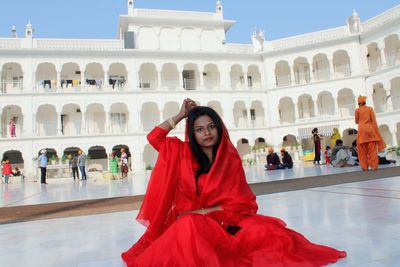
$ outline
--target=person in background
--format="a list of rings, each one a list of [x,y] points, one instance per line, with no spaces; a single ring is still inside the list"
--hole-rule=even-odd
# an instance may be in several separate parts
[[[332,151],[330,146],[326,146],[326,148],[324,152],[325,160],[327,165],[330,165],[331,163],[331,161]]]
[[[283,168],[287,168],[289,169],[293,168],[293,162],[292,158],[289,153],[284,149],[286,148],[282,148],[281,150],[282,162],[282,166]]]
[[[374,110],[366,105],[367,96],[359,96],[357,100],[359,106],[355,112],[355,123],[358,124],[357,144],[358,152],[358,156],[359,162],[363,171],[367,171],[370,166],[372,170],[377,170],[379,161],[378,152],[385,150],[386,145],[379,131],[376,119]]]
[[[4,164],[2,170],[2,174],[4,178],[4,183],[9,184],[9,178],[12,173],[12,167],[8,159],[4,161]]]
[[[352,156],[350,149],[350,147],[346,146],[343,145],[343,141],[340,139],[336,141],[336,144],[332,151],[332,155],[331,160],[333,166],[336,167],[341,167],[354,166],[355,162]]]
[[[318,133],[318,129],[316,128],[315,127],[312,131],[313,136],[314,148],[315,157],[314,158],[314,164],[322,164],[320,163],[321,157],[321,137]]]
[[[268,154],[266,158],[267,159],[267,163],[265,166],[266,170],[271,170],[282,169],[284,168],[281,163],[280,160],[279,156],[274,151],[272,147],[269,147],[268,150]]]
[[[14,121],[13,118],[11,118],[8,124],[9,126],[10,136],[12,137],[16,137],[16,126]]]
[[[47,184],[46,179],[47,165],[48,161],[48,157],[46,155],[46,150],[44,149],[43,148],[40,152],[40,156],[38,158],[38,164],[41,171],[41,184]]]
[[[337,128],[333,128],[333,133],[330,139],[331,139],[331,147],[334,147],[336,145],[336,141],[342,138],[341,137],[341,136],[338,129]]]
[[[112,173],[113,179],[114,179],[118,178],[118,174],[119,170],[118,166],[119,160],[117,156],[115,151],[114,151],[110,154],[109,159],[109,168],[111,175]]]
[[[127,153],[126,153],[124,148],[121,148],[121,156],[120,160],[121,162],[121,170],[122,178],[127,178],[128,168],[128,157]]]
[[[76,179],[79,180],[78,162],[78,157],[75,153],[71,158],[69,162],[69,166],[72,171],[73,179],[76,180]]]
[[[78,161],[78,166],[81,173],[81,180],[85,180],[87,179],[86,168],[86,164],[87,158],[85,154],[81,149],[78,153],[79,154]]]

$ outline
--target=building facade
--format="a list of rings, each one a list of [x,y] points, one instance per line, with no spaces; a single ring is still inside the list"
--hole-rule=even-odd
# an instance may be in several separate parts
[[[64,157],[81,149],[90,155],[93,169],[107,169],[107,154],[124,147],[128,149],[133,171],[141,172],[149,165],[153,166],[157,155],[146,139],[146,134],[156,125],[177,113],[184,98],[190,97],[200,104],[212,107],[222,116],[230,132],[231,139],[243,157],[260,144],[294,147],[300,151],[311,149],[311,129],[317,127],[326,138],[327,145],[333,128],[338,128],[347,144],[356,138],[357,127],[353,121],[357,95],[368,95],[368,105],[374,106],[382,135],[389,146],[399,146],[400,131],[400,5],[362,23],[355,11],[348,19],[346,24],[340,27],[272,41],[265,40],[264,33],[259,31],[252,34],[253,44],[230,44],[225,41],[225,33],[234,25],[234,21],[224,19],[222,3],[218,0],[213,13],[163,10],[137,9],[133,0],[127,0],[127,14],[119,17],[118,37],[114,40],[42,39],[33,37],[33,26],[28,22],[24,37],[0,38],[0,106],[1,126],[0,153],[24,169],[28,175],[34,173],[36,157],[41,149],[46,148],[51,156]],[[183,122],[173,132],[181,138],[185,127]],[[15,125],[15,136],[12,135],[12,118]]]

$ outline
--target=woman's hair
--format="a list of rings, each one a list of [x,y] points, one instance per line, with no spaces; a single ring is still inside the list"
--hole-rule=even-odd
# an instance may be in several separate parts
[[[318,131],[317,127],[316,129],[315,127],[312,131],[312,134],[319,132]]]
[[[213,148],[213,160],[215,159],[219,145],[220,145],[221,139],[223,132],[223,124],[222,120],[218,114],[212,109],[208,107],[203,106],[199,106],[190,110],[188,117],[187,123],[188,129],[188,139],[191,150],[194,155],[198,161],[199,165],[199,168],[196,173],[196,180],[200,175],[204,173],[208,173],[211,168],[212,164],[209,159],[200,146],[197,142],[195,136],[194,123],[196,119],[200,117],[205,115],[209,116],[214,123],[216,127],[218,134],[218,138],[216,143]]]

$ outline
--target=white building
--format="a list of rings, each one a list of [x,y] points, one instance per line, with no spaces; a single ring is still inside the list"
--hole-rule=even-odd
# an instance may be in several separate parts
[[[334,126],[339,129],[346,144],[355,139],[354,111],[358,94],[367,95],[369,104],[375,108],[381,131],[388,145],[397,147],[400,136],[400,6],[395,7],[365,22],[361,22],[355,11],[344,26],[268,42],[261,31],[253,33],[253,44],[230,44],[225,42],[225,33],[234,25],[234,21],[224,19],[222,3],[217,0],[215,13],[140,9],[134,8],[134,0],[127,0],[128,13],[119,17],[119,38],[113,40],[35,39],[32,24],[27,24],[24,38],[0,38],[0,74],[1,92],[0,103],[1,125],[0,154],[11,159],[12,163],[22,166],[28,174],[34,172],[35,158],[42,148],[47,148],[50,156],[56,153],[59,158],[80,148],[90,154],[94,168],[107,169],[106,156],[114,149],[123,146],[129,148],[133,170],[142,171],[148,165],[154,165],[156,154],[147,142],[146,135],[153,127],[178,112],[182,100],[187,97],[195,99],[199,104],[211,106],[222,116],[241,155],[246,155],[255,144],[266,142],[276,147],[293,145],[297,142],[302,144],[304,149],[312,149],[310,138],[312,128],[318,127],[323,135],[330,135]],[[16,137],[10,137],[8,124],[11,117],[16,121]],[[182,138],[184,125],[180,125],[174,132]]]

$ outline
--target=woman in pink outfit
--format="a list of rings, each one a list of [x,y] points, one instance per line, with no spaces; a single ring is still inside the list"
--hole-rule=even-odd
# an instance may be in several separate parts
[[[8,124],[9,124],[9,129],[11,137],[16,137],[16,126],[14,121],[13,118],[11,118]]]

